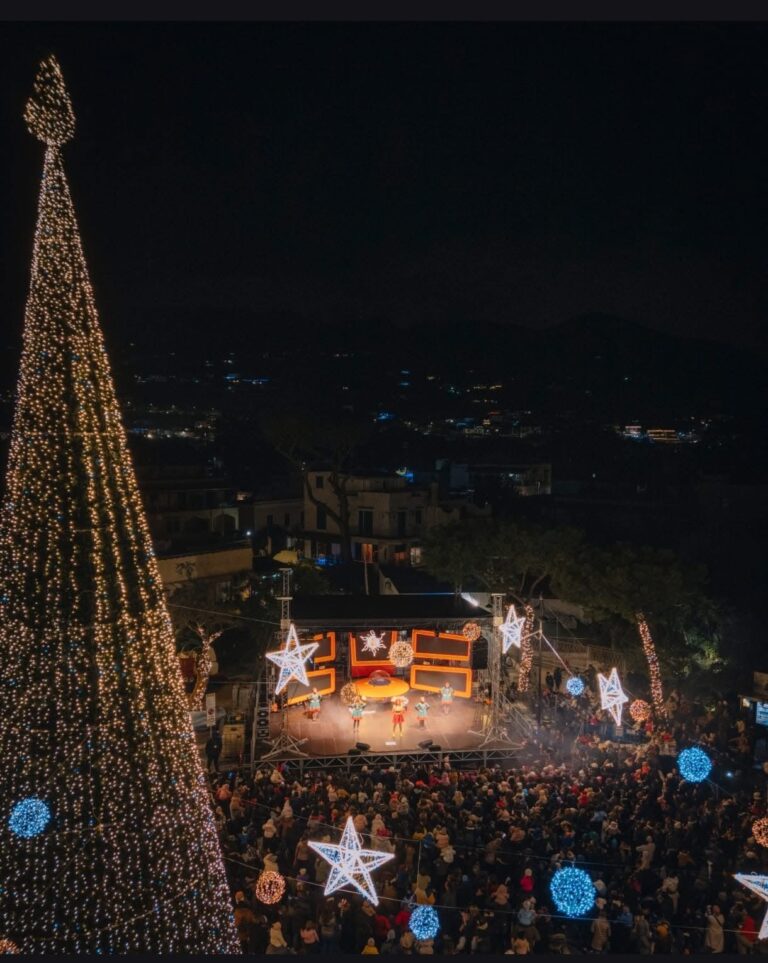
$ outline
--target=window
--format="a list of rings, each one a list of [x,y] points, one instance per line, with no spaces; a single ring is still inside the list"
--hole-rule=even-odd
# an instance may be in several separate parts
[[[315,476],[315,485],[316,489],[324,489],[324,476],[320,475]]]
[[[373,535],[373,510],[360,510],[358,513],[358,532],[362,535]]]
[[[407,523],[407,511],[397,511],[397,535],[402,537],[406,535]]]
[[[326,529],[327,523],[326,508],[317,505],[316,510],[316,529],[322,531]]]

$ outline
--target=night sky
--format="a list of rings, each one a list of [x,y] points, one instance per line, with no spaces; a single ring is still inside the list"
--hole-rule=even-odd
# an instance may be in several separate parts
[[[3,257],[0,278],[6,344],[20,332],[42,156],[41,146],[26,133],[21,115],[40,58],[51,51],[58,56],[79,118],[76,140],[66,148],[67,165],[102,315],[112,343],[158,331],[203,345],[216,318],[228,333],[256,341],[269,318],[417,321],[486,320],[543,327],[585,312],[610,313],[676,334],[763,345],[768,296],[768,25],[476,24],[3,24],[0,35],[0,100]]]

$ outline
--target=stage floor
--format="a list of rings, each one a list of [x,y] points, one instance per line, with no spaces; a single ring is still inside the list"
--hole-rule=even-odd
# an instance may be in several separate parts
[[[293,737],[309,739],[302,749],[312,755],[343,755],[358,742],[365,742],[376,752],[419,749],[419,742],[430,739],[445,751],[474,748],[482,741],[482,737],[468,733],[469,729],[478,729],[481,723],[480,708],[472,699],[455,698],[449,714],[443,714],[438,695],[411,690],[408,694],[409,704],[402,736],[392,737],[392,712],[389,703],[368,703],[357,733],[353,733],[350,713],[336,695],[323,699],[321,711],[317,721],[309,721],[302,706],[291,707],[287,715],[287,727]],[[421,695],[425,695],[430,708],[425,728],[419,727],[414,707]],[[279,729],[279,716],[272,715],[272,736],[276,735]]]

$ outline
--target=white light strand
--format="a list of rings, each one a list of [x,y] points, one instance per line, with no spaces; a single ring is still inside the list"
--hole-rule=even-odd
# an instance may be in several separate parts
[[[610,713],[617,725],[621,725],[623,704],[629,701],[627,696],[622,689],[617,669],[613,667],[607,677],[598,672],[598,679],[600,691],[601,708]]]

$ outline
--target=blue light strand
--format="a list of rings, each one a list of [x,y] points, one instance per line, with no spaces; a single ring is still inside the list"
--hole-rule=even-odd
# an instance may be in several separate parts
[[[586,914],[593,907],[596,896],[596,890],[589,875],[586,871],[572,867],[568,867],[557,870],[550,883],[550,891],[554,902],[559,912],[568,917],[576,917]]]

